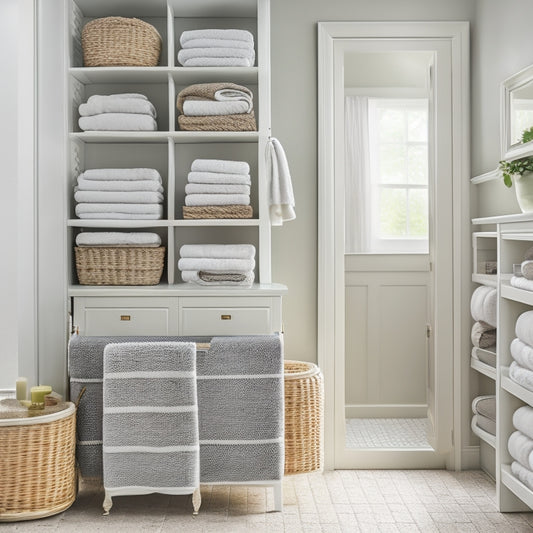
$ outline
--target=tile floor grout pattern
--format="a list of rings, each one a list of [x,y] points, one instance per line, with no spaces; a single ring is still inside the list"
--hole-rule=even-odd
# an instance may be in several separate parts
[[[353,419],[346,419],[346,447],[351,449],[368,448],[424,448],[431,449],[426,436],[428,418],[355,418]]]
[[[533,513],[498,514],[494,500],[495,490],[494,483],[482,471],[449,472],[442,470],[340,470],[323,474],[319,473],[287,477],[284,481],[284,513],[266,512],[274,505],[271,489],[237,486],[202,486],[203,501],[199,516],[193,518],[190,497],[155,495],[115,498],[110,516],[102,516],[103,490],[98,484],[83,483],[78,499],[71,508],[62,514],[40,520],[0,525],[1,533],[14,531],[31,532],[145,532],[164,533],[169,532],[264,533],[291,533],[456,532],[508,533],[533,531]]]

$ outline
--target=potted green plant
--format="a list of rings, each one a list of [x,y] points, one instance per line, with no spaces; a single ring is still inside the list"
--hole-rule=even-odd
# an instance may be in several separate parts
[[[514,181],[516,188],[516,192],[517,200],[522,212],[533,212],[533,156],[529,156],[518,159],[509,161],[505,160],[499,162],[499,168],[502,173],[504,184],[508,187],[512,187]],[[523,131],[520,142],[525,143],[533,140],[533,127]]]

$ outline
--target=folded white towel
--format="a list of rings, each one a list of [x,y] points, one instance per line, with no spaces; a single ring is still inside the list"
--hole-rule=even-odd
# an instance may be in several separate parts
[[[85,170],[77,179],[93,180],[97,181],[114,180],[122,181],[129,180],[148,180],[162,182],[161,176],[157,170],[152,168],[100,168]]]
[[[510,379],[514,381],[529,391],[533,391],[533,371],[527,369],[522,367],[514,360],[509,367],[509,375]]]
[[[191,271],[217,272],[234,273],[244,273],[252,271],[255,267],[255,260],[253,259],[216,258],[197,258],[181,257],[178,262],[178,267],[180,271],[188,270]]]
[[[84,179],[80,177],[77,181],[77,189],[80,191],[139,191],[164,192],[163,186],[156,180],[151,181],[151,180],[100,180],[100,181]]]
[[[521,289],[529,291],[533,291],[533,280],[531,280],[521,276],[512,276],[510,280],[511,287],[512,286]]]
[[[512,418],[513,426],[518,430],[531,439],[533,439],[533,408],[529,406],[524,406],[517,409],[514,413]]]
[[[254,41],[253,35],[248,30],[232,29],[200,29],[198,30],[188,30],[181,33],[180,38],[180,43],[183,47],[189,41],[196,39],[214,39],[235,40],[253,43]]]
[[[254,259],[256,250],[254,246],[250,244],[197,244],[195,245],[182,245],[179,252],[181,258],[213,258]]]
[[[518,479],[531,490],[533,490],[533,472],[529,469],[526,468],[516,461],[511,462],[511,470],[514,476]]]
[[[248,163],[244,161],[221,160],[211,159],[195,159],[191,165],[191,172],[212,172],[226,174],[235,174],[248,175],[250,172],[250,168]]]
[[[253,284],[255,277],[254,272],[249,272],[237,274],[231,274],[224,277],[232,277],[235,279],[212,279],[217,277],[217,274],[195,271],[182,271],[181,274],[183,282],[193,283],[205,286],[238,286],[249,287]]]
[[[105,98],[96,101],[84,103],[79,106],[79,114],[82,116],[91,116],[106,113],[124,113],[145,114],[157,118],[156,109],[150,101],[137,98]]]
[[[294,208],[295,204],[291,177],[285,153],[282,146],[277,139],[271,137],[266,146],[267,174],[269,181],[270,196],[269,200],[270,208],[270,221],[273,226],[280,226],[285,221],[294,220],[296,216]]]
[[[150,232],[82,232],[77,235],[75,241],[77,246],[125,246],[148,247],[157,247],[161,245],[161,239],[158,234]]]
[[[255,52],[253,48],[238,48],[230,47],[216,48],[212,47],[202,48],[187,48],[189,47],[180,49],[177,57],[180,64],[181,64],[190,59],[203,57],[206,58],[227,58],[232,57],[248,59],[252,64],[255,60]]]
[[[96,212],[92,213],[82,213],[78,215],[78,218],[83,219],[106,220],[159,220],[162,218],[162,214],[155,214],[133,213],[111,212]]]
[[[533,311],[526,311],[519,316],[516,322],[515,329],[516,336],[523,342],[529,346],[533,346]]]
[[[93,95],[88,98],[87,103],[93,103],[104,100],[128,99],[134,99],[149,100],[145,95],[138,93],[116,93],[118,94],[104,95]]]
[[[520,340],[520,339],[516,338],[511,342],[510,349],[511,355],[516,362],[522,367],[529,370],[533,371],[533,348]]]
[[[523,466],[529,469],[533,468],[531,465],[533,464],[533,457],[531,457],[533,450],[533,440],[528,437],[519,431],[514,431],[508,439],[508,449],[511,456]]]
[[[226,184],[212,184],[194,183],[190,183],[185,186],[185,193],[188,194],[245,194],[250,195],[250,185]]]
[[[494,327],[497,327],[497,290],[494,288],[482,285],[473,292],[471,300],[471,314],[475,321],[482,321]]]
[[[185,206],[197,206],[220,205],[250,205],[250,198],[249,194],[187,194],[185,197]]]
[[[187,49],[198,48],[234,48],[253,49],[254,47],[253,42],[238,40],[224,39],[220,39],[200,38],[198,39],[192,39],[183,44],[183,48]]]
[[[162,215],[163,211],[162,205],[157,203],[151,204],[106,203],[105,203],[78,203],[75,208],[76,215],[81,216],[79,215],[94,213],[114,213],[137,214],[151,214]]]
[[[157,131],[157,124],[153,117],[148,115],[127,113],[103,113],[93,116],[81,117],[78,121],[80,129],[84,131]]]
[[[187,116],[217,116],[249,113],[251,111],[250,106],[247,102],[241,101],[220,101],[194,100],[186,99],[183,104],[183,114]]]
[[[77,202],[84,203],[123,203],[146,204],[160,203],[163,202],[163,194],[158,192],[142,191],[75,191],[74,198]]]
[[[214,172],[189,172],[188,177],[188,183],[211,184],[230,184],[251,185],[251,179],[249,174],[229,174]]]
[[[186,60],[182,65],[185,67],[250,67],[254,66],[254,62],[247,58],[230,57],[228,58],[206,57],[199,57]]]

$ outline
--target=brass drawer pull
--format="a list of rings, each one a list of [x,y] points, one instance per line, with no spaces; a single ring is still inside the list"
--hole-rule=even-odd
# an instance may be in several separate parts
[[[130,321],[131,319],[131,315],[121,315],[120,318],[121,321]]]
[[[231,315],[227,315],[227,314],[225,315],[221,315],[221,320],[230,320],[232,319]]]

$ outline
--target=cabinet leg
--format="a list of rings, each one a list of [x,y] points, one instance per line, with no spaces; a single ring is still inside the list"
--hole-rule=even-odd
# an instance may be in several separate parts
[[[193,511],[193,515],[198,515],[199,510],[201,505],[201,496],[200,487],[197,487],[193,493],[192,495]]]
[[[274,511],[281,512],[283,508],[283,498],[282,481],[279,481],[278,484],[277,484],[273,486],[274,500]]]
[[[113,505],[111,496],[109,495],[107,491],[105,493],[105,498],[103,503],[104,515],[104,516],[109,515],[109,512],[112,506]]]

